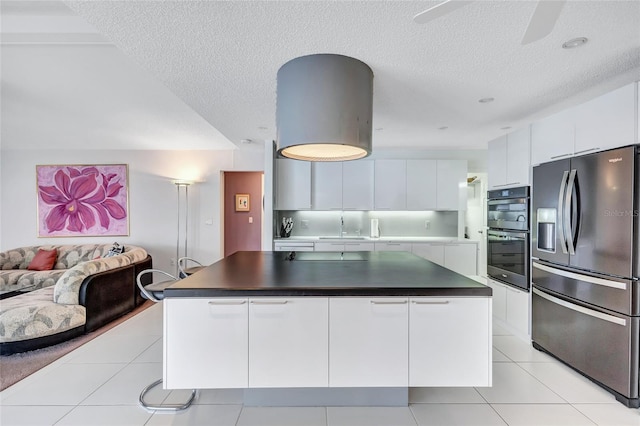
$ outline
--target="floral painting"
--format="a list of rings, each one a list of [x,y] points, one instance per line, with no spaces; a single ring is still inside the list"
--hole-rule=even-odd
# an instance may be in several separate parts
[[[125,236],[129,234],[128,217],[128,186],[127,165],[36,165],[38,198],[38,237],[73,236]]]

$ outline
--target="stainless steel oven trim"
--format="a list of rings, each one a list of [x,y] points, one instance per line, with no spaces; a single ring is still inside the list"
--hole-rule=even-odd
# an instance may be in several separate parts
[[[553,303],[583,314],[616,324],[623,326],[627,326],[627,320],[619,318],[615,316],[606,314],[596,311],[568,302],[545,293],[541,291],[534,287],[532,290],[534,294]]]
[[[567,271],[546,266],[541,264],[534,261],[532,264],[533,267],[540,270],[551,273],[569,278],[578,280],[594,284],[623,290],[627,290],[627,284],[595,277],[584,275]]]

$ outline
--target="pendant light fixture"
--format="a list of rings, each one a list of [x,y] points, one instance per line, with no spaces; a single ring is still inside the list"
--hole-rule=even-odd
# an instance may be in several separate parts
[[[294,59],[284,64],[277,73],[277,109],[276,114],[278,155],[294,159],[309,161],[343,161],[364,158],[372,153],[372,119],[373,73],[369,66],[358,60],[347,56],[332,54],[315,54]]]

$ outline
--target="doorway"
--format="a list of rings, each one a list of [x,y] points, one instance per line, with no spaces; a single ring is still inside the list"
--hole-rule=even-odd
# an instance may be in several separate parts
[[[260,251],[263,225],[263,172],[237,172],[227,171],[223,173],[224,191],[224,212],[224,226],[222,235],[224,240],[224,258],[238,251]]]

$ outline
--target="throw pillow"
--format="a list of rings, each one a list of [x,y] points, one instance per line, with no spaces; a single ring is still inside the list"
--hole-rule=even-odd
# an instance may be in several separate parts
[[[41,271],[52,270],[56,262],[57,258],[57,250],[55,249],[49,250],[39,249],[34,257],[27,267],[28,270]]]
[[[103,256],[105,258],[115,256],[123,253],[124,251],[124,246],[119,245],[116,241],[108,252],[108,253]]]

